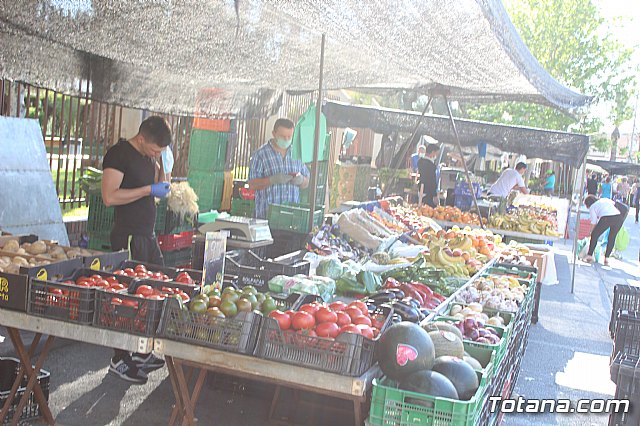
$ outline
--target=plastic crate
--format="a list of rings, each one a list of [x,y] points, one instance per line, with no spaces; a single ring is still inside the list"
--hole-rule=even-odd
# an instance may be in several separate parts
[[[198,129],[192,129],[189,145],[189,170],[204,172],[220,172],[224,171],[226,158],[227,144],[229,134],[225,132],[221,132]]]
[[[622,353],[634,357],[640,357],[640,311],[630,311],[622,310],[618,312],[618,318],[615,325],[617,326],[614,337],[614,347],[611,358],[613,360],[618,353]]]
[[[14,381],[20,372],[20,360],[9,357],[0,358],[0,408],[2,408],[9,397],[10,391]],[[30,395],[27,403],[19,415],[20,420],[18,424],[39,418],[41,416],[40,407],[32,391]],[[27,383],[27,377],[24,375],[12,402],[9,407],[6,418],[4,420],[3,425],[9,425],[16,415],[16,409],[19,401],[25,394]],[[37,381],[43,392],[45,399],[49,401],[49,395],[50,373],[42,368],[37,376]]]
[[[293,276],[299,274],[309,275],[310,267],[309,262],[303,260],[292,263],[294,264],[281,263],[276,260],[272,261],[266,260],[261,258],[251,251],[234,251],[226,253],[225,271],[233,275],[238,275],[238,285],[242,287],[249,285],[253,285],[259,292],[264,292],[268,291],[268,281],[272,278],[278,275],[282,275]]]
[[[616,284],[614,287],[614,293],[611,316],[609,327],[611,337],[613,338],[616,330],[617,317],[620,310],[633,311],[640,311],[640,287],[623,284]]]
[[[192,251],[191,246],[187,248],[173,251],[164,251],[162,252],[164,259],[165,265],[171,267],[184,267],[186,268],[191,266],[191,261]]]
[[[122,332],[150,337],[155,336],[161,317],[165,300],[151,300],[128,294],[113,293],[100,290],[96,290],[95,313],[93,321],[93,325],[97,327],[114,330]]]
[[[310,211],[309,208],[298,205],[290,204],[269,204],[268,216],[269,224],[271,229],[299,232],[307,232]],[[313,225],[318,226],[322,225],[324,214],[324,209],[322,205],[314,212]]]
[[[232,121],[229,119],[212,119],[201,117],[194,117],[193,122],[193,129],[200,129],[209,131],[222,132],[229,132],[232,128]]]
[[[361,335],[346,333],[339,336],[334,340],[318,337],[306,336],[291,330],[281,331],[277,321],[271,318],[264,318],[255,355],[261,358],[315,369],[348,376],[360,376],[369,369],[374,362],[374,353],[377,340],[370,340]],[[391,320],[392,310],[386,307],[379,307],[371,314],[385,317],[381,333],[385,330]]]
[[[252,312],[243,312],[232,318],[219,318],[204,314],[190,312],[186,305],[181,306],[175,299],[169,299],[161,323],[160,336],[170,339],[226,351],[247,354],[253,354],[259,333],[262,316]]]
[[[98,233],[97,234],[109,232],[113,227],[115,210],[113,207],[107,207],[102,200],[102,195],[99,193],[89,193],[87,196],[89,204],[87,223],[87,232],[90,233]]]
[[[156,207],[156,216],[154,228],[155,233],[164,235],[173,234],[178,234],[187,231],[192,231],[194,228],[194,224],[197,225],[198,221],[197,215],[181,217],[175,213],[169,210],[167,199],[160,199],[160,200]]]
[[[482,314],[483,313],[490,317],[497,315],[500,316],[503,320],[506,328],[513,324],[514,314],[515,313],[509,312],[489,309],[484,306]],[[445,316],[450,314],[452,308],[457,305],[463,308],[467,306],[466,304],[458,302],[452,302],[446,311]]]
[[[324,205],[326,200],[326,185],[318,185],[316,193],[316,206],[320,205]],[[310,193],[311,191],[309,187],[305,189],[301,189],[300,192],[299,203],[306,206],[310,204]]]
[[[304,232],[296,232],[272,229],[271,232],[274,243],[266,247],[266,252],[265,257],[270,258],[274,258],[294,252],[305,249],[310,238],[308,233]]]
[[[632,356],[618,353],[611,365],[611,379],[617,385],[615,395],[615,400],[629,400],[629,412],[611,412],[609,420],[609,426],[637,425],[640,424],[640,359],[636,356]]]
[[[187,231],[180,233],[176,234],[162,235],[158,235],[157,240],[161,250],[164,252],[173,251],[188,248],[190,249],[192,242],[194,231]]]
[[[237,198],[232,200],[231,205],[231,212],[230,212],[232,216],[253,217],[255,212],[255,200],[251,200],[239,199]]]
[[[111,248],[110,233],[109,232],[105,233],[88,233],[89,240],[88,245],[88,249],[100,251],[105,252],[112,252]]]
[[[399,389],[386,379],[374,379],[369,418],[369,424],[373,426],[416,426],[420,425],[431,426],[470,426],[476,424],[476,419],[479,415],[484,403],[487,391],[487,379],[482,373],[478,373],[480,385],[475,395],[468,401],[456,400],[428,395]]]
[[[456,197],[461,195],[471,197],[474,193],[478,197],[480,197],[482,193],[481,186],[477,183],[472,183],[473,192],[470,188],[468,182],[464,181],[456,182],[454,189],[454,193]]]
[[[188,182],[198,197],[198,201],[199,211],[219,210],[221,205],[222,198],[224,187],[224,172],[204,172],[196,170],[189,170],[188,177]]]
[[[90,288],[48,281],[43,281],[32,279],[30,283],[28,310],[29,314],[73,323],[84,324],[91,324],[94,317],[94,307],[96,295],[96,288]]]
[[[462,211],[469,211],[474,206],[473,201],[473,200],[470,196],[456,195],[455,198],[454,202],[454,206]]]

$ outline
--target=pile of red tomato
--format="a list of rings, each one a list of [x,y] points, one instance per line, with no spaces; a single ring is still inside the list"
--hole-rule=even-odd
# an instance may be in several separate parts
[[[114,272],[115,275],[122,275],[140,279],[148,279],[162,281],[170,281],[192,285],[196,283],[187,272],[183,271],[178,274],[175,279],[171,279],[167,274],[160,272],[148,271],[145,265],[137,265],[133,268],[127,268],[115,271]]]
[[[366,304],[361,301],[354,301],[347,305],[340,301],[327,304],[315,302],[301,306],[296,312],[291,310],[284,312],[277,310],[270,312],[269,317],[277,321],[281,331],[294,331],[307,336],[334,339],[344,333],[358,334],[370,339],[375,339],[380,333],[386,319],[383,315],[375,314],[371,316]]]
[[[92,288],[98,288],[113,292],[121,291],[128,288],[128,283],[120,282],[117,277],[96,274],[89,277],[83,276],[77,278],[75,282],[71,280],[64,281],[63,284],[74,285],[79,287]],[[51,289],[54,290],[61,290],[59,289]]]

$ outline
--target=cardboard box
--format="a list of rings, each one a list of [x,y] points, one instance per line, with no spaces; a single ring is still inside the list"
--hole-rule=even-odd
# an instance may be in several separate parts
[[[0,272],[0,308],[10,309],[25,312],[27,311],[28,299],[31,278],[36,278],[44,280],[59,280],[70,275],[77,269],[83,267],[82,259],[74,259],[40,266],[27,268],[20,268],[20,274]]]

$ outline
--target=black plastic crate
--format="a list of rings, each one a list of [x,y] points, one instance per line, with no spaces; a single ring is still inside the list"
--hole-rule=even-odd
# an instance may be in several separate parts
[[[611,378],[617,386],[616,388],[615,399],[620,400],[629,400],[629,410],[625,413],[623,408],[618,412],[611,412],[609,420],[609,426],[637,425],[640,424],[640,358],[637,356],[630,356],[623,353],[617,353],[611,366]]]
[[[613,360],[618,353],[622,353],[629,356],[640,357],[640,311],[630,311],[622,310],[618,312],[618,317],[616,323],[617,327],[614,336],[614,347],[611,358]]]
[[[275,229],[271,229],[271,232],[274,243],[266,247],[266,253],[265,257],[270,258],[275,258],[294,252],[305,249],[309,240],[310,242],[310,235],[307,233],[302,233]]]
[[[323,371],[350,376],[359,376],[363,374],[373,365],[376,340],[368,339],[361,335],[346,333],[338,336],[335,340],[319,337],[307,336],[292,330],[282,331],[277,321],[271,318],[264,318],[262,324],[255,355],[261,358],[296,365],[307,367]],[[385,316],[385,321],[380,334],[387,328],[393,313],[391,309],[386,307],[379,307],[371,314]]]
[[[30,283],[28,310],[30,314],[63,321],[81,324],[92,324],[94,315],[94,307],[96,295],[96,288],[82,287],[57,282],[36,280],[34,278]]]
[[[192,259],[192,251],[191,247],[172,251],[164,251],[162,252],[164,259],[165,264],[169,267],[174,267],[179,268],[190,267]]]
[[[244,354],[252,354],[255,348],[262,319],[261,315],[251,312],[241,312],[233,318],[219,318],[208,315],[191,312],[186,304],[181,304],[174,299],[169,299],[163,315],[159,333],[161,337],[207,347]]]
[[[0,409],[3,407],[8,398],[13,383],[20,372],[20,360],[8,357],[6,358],[0,358]],[[20,422],[24,422],[37,419],[41,416],[40,407],[32,391],[27,403],[19,415]],[[27,378],[23,373],[22,381],[10,406],[6,417],[2,425],[9,425],[17,413],[15,412],[19,401],[26,392]],[[47,402],[49,398],[50,373],[42,369],[37,376],[37,381],[40,386]]]
[[[253,286],[261,292],[268,292],[268,281],[272,278],[278,275],[282,275],[293,276],[299,274],[308,275],[310,267],[309,261],[298,261],[288,262],[294,258],[289,259],[285,257],[279,258],[272,261],[263,259],[250,250],[248,251],[234,251],[226,253],[225,270],[229,273],[238,276],[238,286],[243,287],[249,285]]]
[[[147,299],[133,295],[125,294],[119,294],[97,290],[95,293],[96,297],[95,304],[95,312],[93,325],[101,328],[110,329],[127,333],[151,337],[155,335],[159,325],[165,300],[157,300]]]
[[[609,331],[612,339],[616,330],[616,322],[618,317],[618,313],[620,310],[633,311],[640,311],[640,287],[623,284],[618,284],[614,286],[614,293],[611,316],[609,327]]]

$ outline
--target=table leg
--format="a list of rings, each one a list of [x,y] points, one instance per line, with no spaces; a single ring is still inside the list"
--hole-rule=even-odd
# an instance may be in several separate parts
[[[37,376],[43,365],[49,351],[55,338],[54,336],[48,336],[42,351],[35,364],[35,369],[31,365],[31,355],[36,347],[32,345],[31,350],[27,351],[17,329],[8,328],[9,334],[26,374],[29,379],[25,391],[16,408],[15,413],[21,413],[27,402],[32,391],[40,407],[40,410],[46,422],[52,426],[55,422],[49,408],[47,400],[37,380]],[[12,426],[17,425],[19,420],[19,414],[11,422]],[[39,337],[36,342],[39,341]]]
[[[362,413],[362,402],[354,399],[353,401],[354,405],[354,424],[357,426],[362,426],[364,423],[364,421]]]
[[[169,374],[175,399],[175,404],[173,408],[169,422],[169,426],[173,426],[176,422],[179,414],[184,415],[184,405],[180,394],[180,390],[177,381],[177,375],[175,369],[175,365],[173,361],[173,358],[169,356],[165,356],[166,364]]]
[[[184,405],[184,410],[183,425],[188,425],[195,426],[195,419],[194,408],[189,398],[190,394],[182,366],[180,362],[174,360],[175,369],[177,378],[177,382],[179,387],[179,392],[182,396]]]

